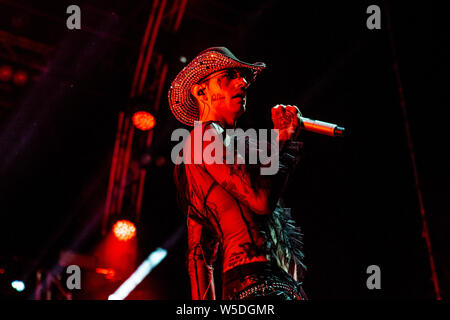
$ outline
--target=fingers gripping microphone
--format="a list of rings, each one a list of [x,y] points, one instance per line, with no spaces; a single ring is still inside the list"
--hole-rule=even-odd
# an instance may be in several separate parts
[[[343,137],[346,135],[345,132],[345,128],[339,126],[335,124],[325,122],[311,119],[303,117],[300,117],[301,123],[300,125],[301,129],[308,131],[326,135],[336,137]]]

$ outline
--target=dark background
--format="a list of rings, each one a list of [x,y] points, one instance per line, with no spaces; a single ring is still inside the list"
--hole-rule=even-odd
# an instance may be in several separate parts
[[[240,59],[251,62],[264,61],[268,66],[248,92],[248,111],[241,120],[241,127],[270,127],[270,108],[279,103],[297,105],[306,117],[339,124],[351,130],[350,136],[342,140],[305,132],[299,138],[306,143],[304,158],[284,196],[303,232],[308,271],[304,287],[311,299],[434,299],[434,293],[425,242],[421,236],[422,225],[397,84],[393,68],[394,58],[387,28],[387,19],[389,12],[421,187],[442,297],[450,298],[449,237],[449,137],[446,126],[448,102],[448,35],[438,14],[440,9],[432,3],[417,5],[377,1],[345,3],[271,1],[245,1],[193,0],[188,2],[179,31],[172,35],[162,26],[155,49],[169,61],[169,75],[158,116],[151,156],[167,156],[167,164],[161,167],[150,166],[147,175],[142,216],[138,227],[139,259],[143,260],[154,248],[164,243],[183,221],[183,216],[176,206],[170,155],[172,130],[180,127],[168,109],[166,94],[169,83],[184,65],[178,58],[185,56],[189,60],[208,46],[226,46]],[[118,114],[126,104],[151,1],[109,1],[41,2],[0,0],[0,29],[47,44],[54,49],[41,63],[45,67],[24,88],[2,86],[2,107],[0,111],[0,265],[5,271],[0,277],[2,298],[25,298],[31,295],[34,272],[39,268],[52,268],[61,250],[68,249],[85,254],[101,239],[99,223],[105,200]],[[169,252],[167,257],[140,285],[134,298],[171,299],[190,299],[189,284],[185,266],[185,241],[183,237]],[[82,11],[82,31],[68,31],[65,25],[68,4],[78,4]],[[380,5],[382,17],[382,30],[368,30],[366,7],[371,4]],[[381,268],[381,290],[368,290],[366,268],[373,263]],[[23,294],[14,293],[8,283],[14,277],[31,284]],[[0,64],[9,63],[2,54]]]

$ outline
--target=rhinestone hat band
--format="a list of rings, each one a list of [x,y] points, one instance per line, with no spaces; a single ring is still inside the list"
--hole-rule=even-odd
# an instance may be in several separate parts
[[[256,77],[266,66],[263,62],[259,62],[252,64],[241,61],[234,56],[226,47],[212,47],[203,51],[197,56],[176,76],[171,85],[168,96],[170,109],[178,121],[190,126],[194,126],[194,121],[199,121],[199,111],[197,103],[190,91],[192,86],[200,80],[205,78],[209,75],[218,71],[230,68],[246,68],[252,71],[253,76],[250,80],[249,85],[255,81]]]

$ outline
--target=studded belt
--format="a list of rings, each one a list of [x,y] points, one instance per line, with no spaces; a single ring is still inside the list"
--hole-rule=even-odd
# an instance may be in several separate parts
[[[289,295],[292,300],[303,300],[304,298],[298,291],[285,283],[265,281],[265,282],[251,286],[237,293],[236,294],[236,298],[240,300],[248,299],[252,299],[254,297],[268,296],[274,293],[279,293],[280,291]]]

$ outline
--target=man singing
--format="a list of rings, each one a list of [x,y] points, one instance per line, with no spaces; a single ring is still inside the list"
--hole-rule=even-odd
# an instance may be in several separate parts
[[[296,106],[278,105],[271,110],[274,129],[279,129],[276,143],[266,143],[271,152],[278,156],[278,169],[274,175],[262,175],[260,169],[268,164],[249,164],[245,156],[262,146],[239,135],[228,136],[227,129],[234,129],[239,118],[246,110],[247,89],[265,67],[262,62],[251,64],[238,60],[226,47],[214,47],[205,50],[198,55],[176,76],[169,90],[169,104],[172,112],[179,121],[194,128],[187,140],[180,155],[185,160],[200,156],[200,161],[185,161],[175,166],[174,177],[177,188],[179,204],[186,215],[188,234],[187,264],[193,300],[216,299],[213,266],[216,261],[221,261],[222,279],[222,300],[264,299],[295,300],[306,299],[302,284],[305,267],[302,261],[301,234],[291,217],[290,208],[284,208],[280,197],[299,160],[301,142],[295,141],[299,133],[301,113]],[[214,141],[219,141],[224,151],[213,156],[223,156],[223,161],[212,161],[205,150]],[[244,138],[245,153],[241,154],[230,147],[233,141],[238,142]],[[193,133],[196,129],[201,131],[200,146]],[[214,139],[205,139],[207,131],[213,133]],[[226,158],[235,160],[230,163]]]

